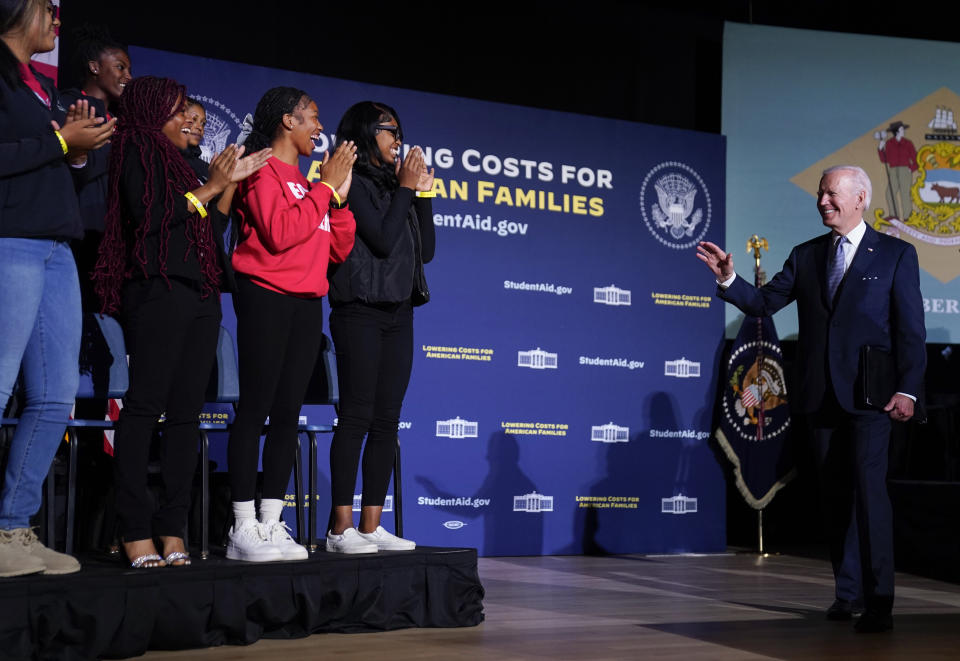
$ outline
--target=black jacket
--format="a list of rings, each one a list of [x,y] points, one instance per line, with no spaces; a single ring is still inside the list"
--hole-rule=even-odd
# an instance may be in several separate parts
[[[69,166],[65,159],[60,142],[54,133],[50,123],[63,109],[57,92],[51,80],[38,73],[36,77],[51,99],[52,110],[47,108],[26,85],[20,84],[12,89],[0,78],[0,237],[59,239],[80,238],[83,232],[80,213]]]
[[[72,169],[76,186],[76,191],[84,230],[103,234],[108,184],[108,168],[110,153],[110,143],[98,149],[87,153],[87,161],[84,168]],[[87,100],[91,106],[95,108],[98,117],[106,117],[106,107],[100,99],[85,95],[78,89],[72,88],[61,92],[61,101],[64,108],[79,100]]]
[[[435,235],[430,198],[416,198],[412,189],[400,187],[394,191],[382,190],[370,179],[355,172],[347,201],[357,223],[356,238],[352,251],[343,264],[331,264],[328,274],[330,285],[328,297],[332,307],[357,300],[367,303],[396,303],[410,299],[413,288],[415,270],[433,258],[435,247]],[[422,264],[417,264],[415,244],[419,239]]]

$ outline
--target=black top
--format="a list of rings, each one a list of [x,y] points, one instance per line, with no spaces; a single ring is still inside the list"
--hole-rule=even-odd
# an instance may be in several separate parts
[[[219,252],[219,265],[223,274],[220,291],[236,292],[236,280],[230,257],[237,241],[236,224],[230,216],[225,216],[215,208],[220,199],[219,195],[207,205],[207,210],[213,212],[210,217],[214,224],[214,238],[218,242]],[[203,184],[209,180],[209,164],[200,157],[202,152],[199,146],[191,145],[181,152],[189,165]]]
[[[142,265],[136,254],[134,231],[142,225],[148,211],[142,200],[146,189],[147,172],[141,162],[140,150],[133,143],[127,143],[120,183],[120,191],[128,250],[128,262],[132,267],[132,278],[141,278],[161,275],[159,256],[161,241],[161,221],[165,213],[165,200],[169,198],[169,205],[173,210],[169,225],[170,234],[167,240],[166,275],[198,283],[202,281],[200,264],[197,253],[198,247],[190,244],[187,235],[187,221],[193,213],[193,207],[187,203],[184,193],[191,189],[169,183],[157,152],[151,151],[146,154],[147,164],[152,180],[152,185],[155,195],[151,210],[150,226],[144,241],[146,264]],[[222,235],[226,228],[227,219],[217,208],[214,200],[205,206],[214,229],[214,240],[219,248],[221,270],[227,260],[223,253]],[[201,186],[198,178],[196,187]]]
[[[331,264],[328,276],[330,283],[329,301],[333,306],[357,300],[368,303],[396,303],[410,299],[414,283],[414,272],[417,267],[415,242],[419,240],[422,263],[431,262],[435,251],[435,233],[430,198],[414,198],[414,190],[402,187],[392,191],[382,190],[370,179],[355,172],[348,198],[349,206],[356,220],[356,237],[354,248],[343,264]]]
[[[72,168],[76,187],[76,191],[84,230],[103,233],[108,185],[108,169],[110,153],[110,144],[108,143],[99,149],[88,152],[86,166],[78,169]],[[95,108],[97,117],[106,117],[106,107],[100,99],[85,95],[78,89],[72,88],[61,92],[61,98],[64,108],[80,100],[87,100],[91,106]]]
[[[47,108],[25,84],[10,88],[0,78],[0,237],[55,239],[79,238],[83,234],[81,218],[69,165],[66,161],[61,145],[50,124],[57,113],[60,117],[65,111],[52,81],[41,74],[34,73],[51,100],[52,110]]]

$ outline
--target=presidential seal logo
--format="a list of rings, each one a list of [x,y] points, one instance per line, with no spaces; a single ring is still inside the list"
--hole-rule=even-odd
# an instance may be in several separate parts
[[[223,151],[231,141],[231,136],[234,136],[234,142],[242,127],[242,120],[230,109],[218,100],[208,96],[198,95],[195,98],[203,103],[206,111],[206,123],[203,141],[200,146],[202,159],[209,163],[215,155]]]
[[[754,340],[743,343],[732,352],[728,364],[728,381],[724,387],[722,401],[723,415],[728,426],[744,441],[756,441],[771,440],[785,433],[790,421],[787,400],[786,384],[782,366],[782,354],[778,343],[765,340]]]
[[[669,160],[654,167],[645,177],[641,187],[640,198],[641,214],[646,225],[655,238],[666,246],[676,249],[687,249],[697,244],[708,230],[713,212],[709,191],[699,174],[686,164]]]

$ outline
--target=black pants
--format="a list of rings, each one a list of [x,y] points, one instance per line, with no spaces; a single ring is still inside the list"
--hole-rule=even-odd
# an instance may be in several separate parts
[[[362,506],[382,506],[385,499],[395,454],[400,411],[411,373],[413,354],[413,312],[410,301],[397,304],[370,305],[357,302],[335,307],[330,314],[330,325],[337,356],[337,368],[340,390],[340,412],[330,451],[332,506],[352,505],[361,450],[365,435],[367,439],[363,453]]]
[[[837,598],[850,601],[864,599],[867,605],[889,612],[893,602],[894,576],[892,509],[886,485],[889,439],[892,423],[884,411],[868,411],[852,414],[842,410],[834,398],[829,395],[820,411],[810,416],[809,423],[820,477],[822,506],[827,525]]]
[[[304,299],[273,292],[244,278],[238,278],[238,290],[234,297],[237,325],[240,397],[237,415],[230,434],[228,456],[232,501],[246,501],[255,499],[260,436],[267,416],[271,418],[262,456],[263,477],[262,498],[282,499],[286,492],[294,462],[300,409],[319,353],[323,319],[321,298]]]
[[[169,286],[161,277],[129,282],[123,290],[123,322],[126,347],[129,355],[129,386],[119,418],[115,444],[116,507],[124,540],[131,541],[150,538],[154,535],[183,537],[198,449],[198,417],[204,403],[205,393],[215,358],[221,315],[219,296],[202,297],[198,286],[172,278]],[[166,412],[160,456],[163,485],[159,506],[155,511],[147,486],[147,469],[151,441],[159,416]]]

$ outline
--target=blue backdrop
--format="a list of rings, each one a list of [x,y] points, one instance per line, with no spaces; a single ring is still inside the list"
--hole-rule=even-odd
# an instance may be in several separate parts
[[[409,145],[422,145],[436,172],[437,257],[426,269],[433,301],[416,311],[414,368],[402,416],[405,534],[422,545],[475,546],[485,555],[556,554],[593,551],[661,553],[725,550],[725,489],[720,465],[708,443],[723,333],[723,305],[713,297],[713,280],[693,254],[696,240],[720,241],[724,235],[724,139],[720,136],[410,91],[136,48],[130,52],[137,73],[175,77],[208,107],[206,146],[218,150],[236,139],[240,122],[267,88],[286,84],[304,89],[316,100],[325,130],[314,159],[302,159],[302,169],[311,179],[343,112],[357,100],[381,100],[398,109]],[[328,460],[322,451],[318,522],[323,527],[329,506]],[[334,412],[320,407],[304,407],[311,422],[330,422]],[[234,317],[229,297],[224,297],[225,326],[233,330]],[[225,467],[225,443],[216,443],[218,463]]]

